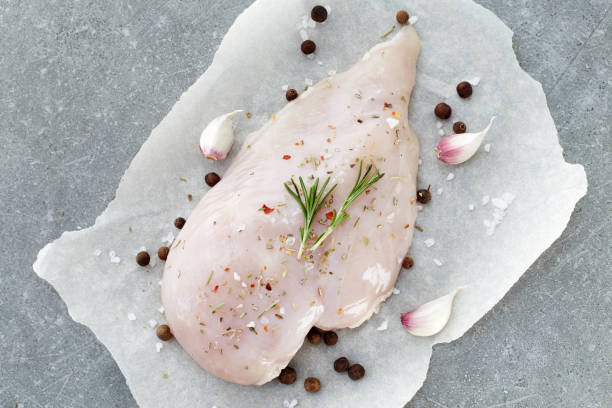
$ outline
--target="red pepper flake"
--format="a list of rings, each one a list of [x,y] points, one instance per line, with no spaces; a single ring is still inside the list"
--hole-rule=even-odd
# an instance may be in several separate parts
[[[255,285],[254,284],[250,284],[250,287],[253,288],[254,288]]]
[[[384,103],[383,110],[389,109],[392,108],[392,104],[385,102]]]
[[[263,204],[260,210],[261,210],[265,213],[263,214],[269,214],[274,211],[274,208],[271,208],[264,204]]]
[[[325,214],[327,220],[331,220],[333,219],[333,215],[334,215],[333,211],[330,211]]]
[[[266,325],[264,325],[264,331],[267,332],[268,332],[268,326]]]
[[[287,160],[291,159],[291,156],[286,154],[282,156],[283,160]]]
[[[322,160],[324,160],[325,159],[323,155],[321,155],[320,158]]]
[[[273,290],[272,289],[271,285],[268,281],[268,283],[266,283],[265,288],[269,291]]]
[[[336,127],[332,125],[328,125],[328,128],[332,130],[335,130],[336,128]]]
[[[407,224],[403,227],[406,229],[408,229],[410,226],[410,224]]]
[[[300,146],[300,143],[299,142],[295,142],[295,146]]]
[[[227,266],[224,270],[225,272],[229,272],[230,270],[229,266],[228,268]]]
[[[218,289],[219,289],[219,285],[216,285],[214,288],[213,292],[216,293],[217,293]]]
[[[339,308],[337,312],[338,315],[341,315],[343,313],[343,309],[341,308]]]

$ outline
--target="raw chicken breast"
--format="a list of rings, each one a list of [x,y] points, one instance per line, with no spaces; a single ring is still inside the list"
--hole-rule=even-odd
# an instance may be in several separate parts
[[[204,369],[228,381],[243,384],[262,384],[276,377],[299,349],[312,326],[328,329],[356,327],[369,318],[392,292],[402,260],[411,243],[416,212],[415,197],[419,141],[407,122],[408,103],[414,82],[419,43],[415,30],[410,26],[404,28],[390,41],[377,45],[347,72],[323,80],[279,112],[259,131],[250,135],[224,177],[200,202],[179,234],[167,260],[163,278],[162,297],[169,325],[180,344]],[[298,260],[299,234],[304,218],[296,201],[288,195],[282,184],[301,175],[309,187],[315,177],[338,184],[328,205],[322,208],[312,228],[315,234],[325,231],[326,213],[339,208],[355,183],[360,162],[374,165],[386,175],[347,209],[351,216],[307,259]]]

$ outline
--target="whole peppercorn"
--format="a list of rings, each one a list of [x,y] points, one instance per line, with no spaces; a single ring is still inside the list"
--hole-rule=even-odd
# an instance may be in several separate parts
[[[453,124],[453,130],[455,134],[458,134],[465,133],[467,128],[464,122],[458,121]]]
[[[169,253],[169,247],[165,246],[163,246],[158,249],[158,256],[160,260],[164,261],[166,260]]]
[[[445,103],[440,103],[434,108],[434,113],[438,118],[443,119],[447,119],[451,116],[452,110],[450,106]]]
[[[338,336],[335,332],[331,331],[324,333],[324,341],[326,345],[331,346],[336,345],[338,341]]]
[[[334,362],[333,366],[335,371],[341,373],[339,372],[344,372],[348,370],[350,363],[349,365],[349,360],[345,357],[341,357],[334,361]]]
[[[136,263],[137,261],[138,265],[143,266],[143,267],[148,265],[150,261],[150,255],[145,251],[140,251],[136,256]]]
[[[430,185],[429,185],[427,189],[421,189],[417,191],[416,197],[418,202],[422,204],[426,204],[431,200]]]
[[[186,222],[185,218],[181,217],[179,217],[174,220],[174,224],[177,229],[182,229],[184,226]]]
[[[316,49],[316,44],[311,40],[306,40],[302,42],[301,47],[301,51],[306,55],[314,53]]]
[[[320,5],[314,6],[311,12],[311,18],[315,21],[320,23],[324,22],[327,18],[327,9]]]
[[[308,341],[312,344],[320,344],[321,340],[321,334],[315,327],[311,328],[307,335],[307,337]]]
[[[218,174],[214,172],[209,172],[211,173],[206,174],[205,179],[206,184],[211,187],[215,186],[221,179],[219,175]]]
[[[405,257],[402,262],[402,268],[407,269],[409,269],[413,267],[414,263],[413,259],[410,257]]]
[[[458,84],[456,88],[458,95],[463,98],[467,98],[472,95],[473,90],[471,85],[468,81],[463,81]]]
[[[291,88],[286,91],[286,97],[287,101],[292,101],[298,97],[298,93],[295,89]]]
[[[304,387],[307,392],[311,393],[315,393],[319,391],[321,386],[320,382],[317,378],[311,377],[309,377],[305,379],[304,383]]]
[[[396,19],[399,24],[405,24],[408,22],[409,18],[409,14],[404,10],[399,10],[396,15]]]
[[[364,377],[365,373],[365,371],[364,367],[359,364],[354,364],[350,366],[348,370],[348,374],[351,379],[355,381],[359,380]]]
[[[158,338],[164,341],[166,341],[170,340],[173,336],[172,334],[169,326],[165,324],[164,324],[157,326],[156,333]]]
[[[278,378],[281,383],[284,384],[288,384],[286,385],[292,384],[296,381],[297,377],[297,374],[295,369],[291,367],[287,367],[283,368],[280,373]]]

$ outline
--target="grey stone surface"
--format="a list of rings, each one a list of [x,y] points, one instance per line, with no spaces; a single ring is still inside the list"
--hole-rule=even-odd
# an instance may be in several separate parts
[[[121,176],[142,143],[183,92],[207,68],[224,32],[250,0],[131,0],[90,1],[0,0],[0,242],[4,243],[0,252],[0,407],[13,407],[20,402],[26,407],[131,407],[136,405],[115,362],[87,328],[73,322],[54,289],[34,275],[31,266],[39,249],[64,231],[89,226],[110,201]],[[514,30],[517,55],[522,67],[543,84],[567,160],[584,164],[590,182],[588,195],[580,201],[565,233],[526,273],[504,299],[462,338],[450,344],[436,346],[426,383],[408,407],[610,407],[612,384],[612,207],[611,200],[612,126],[612,0],[505,1],[481,0]]]

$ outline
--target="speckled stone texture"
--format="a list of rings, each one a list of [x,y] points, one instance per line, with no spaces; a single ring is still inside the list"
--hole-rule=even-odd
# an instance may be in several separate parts
[[[210,0],[119,0],[95,1],[1,0],[0,9],[0,237],[0,407],[132,407],[137,406],[116,364],[87,328],[73,322],[55,291],[33,273],[31,266],[39,249],[65,231],[90,226],[112,198],[121,176],[145,139],[185,90],[205,71],[224,33],[249,0],[216,1]],[[517,56],[523,68],[543,84],[568,162],[583,163],[590,182],[588,195],[580,201],[565,233],[529,270],[503,300],[462,338],[449,345],[436,345],[427,381],[408,407],[610,407],[612,384],[612,291],[612,206],[610,197],[612,172],[612,27],[611,0],[503,1],[483,0],[479,2],[492,10],[514,30]]]

